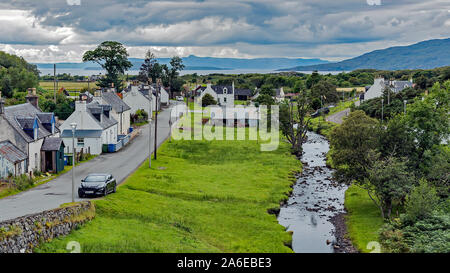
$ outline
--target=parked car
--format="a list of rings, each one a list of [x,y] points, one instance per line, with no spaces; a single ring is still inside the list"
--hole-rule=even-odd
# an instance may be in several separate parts
[[[312,118],[315,118],[321,115],[322,113],[327,114],[331,111],[329,109],[328,107],[324,107],[324,108],[319,109],[315,112],[312,114],[311,115]]]
[[[108,174],[89,174],[86,178],[81,181],[81,185],[78,190],[78,194],[80,198],[84,198],[85,196],[92,195],[100,195],[105,196],[110,193],[115,193],[117,185],[116,179],[112,175]]]
[[[181,96],[176,96],[176,100],[179,101],[184,101],[184,98]]]

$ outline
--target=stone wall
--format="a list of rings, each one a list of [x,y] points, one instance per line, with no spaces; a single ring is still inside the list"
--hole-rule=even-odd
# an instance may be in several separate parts
[[[73,229],[95,217],[95,206],[90,202],[82,202],[74,205],[60,208],[22,217],[0,223],[0,253],[31,253],[35,247],[42,243],[47,242],[57,237],[69,234]]]

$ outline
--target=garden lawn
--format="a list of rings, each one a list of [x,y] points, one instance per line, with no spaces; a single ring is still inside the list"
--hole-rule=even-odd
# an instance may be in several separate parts
[[[354,246],[361,252],[369,252],[373,249],[367,249],[368,243],[372,241],[379,242],[378,236],[378,232],[384,223],[380,213],[380,211],[370,198],[365,190],[353,184],[346,192],[345,197],[345,207],[348,213],[346,221],[348,232]]]
[[[180,141],[165,142],[159,151],[157,160],[152,162],[152,169],[148,169],[148,162],[143,165],[118,189],[117,193],[95,202],[97,214],[95,219],[63,238],[56,239],[49,243],[43,245],[35,252],[67,252],[66,246],[69,241],[79,241],[83,252],[274,252],[293,252],[290,248],[284,245],[291,243],[291,237],[278,222],[275,215],[268,214],[268,209],[278,208],[281,200],[286,200],[293,181],[292,172],[301,170],[300,162],[291,155],[287,143],[281,143],[280,148],[273,152],[261,152],[256,141]]]

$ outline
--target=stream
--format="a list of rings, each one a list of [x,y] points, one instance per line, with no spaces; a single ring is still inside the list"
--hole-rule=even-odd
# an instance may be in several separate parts
[[[278,222],[288,230],[293,232],[292,239],[292,248],[295,253],[333,253],[335,250],[332,244],[337,240],[334,234],[335,228],[330,219],[337,214],[344,212],[344,195],[347,187],[334,182],[332,179],[333,170],[326,166],[326,155],[329,150],[329,144],[326,138],[313,132],[307,132],[308,140],[303,146],[303,172],[294,185],[292,195],[284,206],[282,206],[278,217]]]

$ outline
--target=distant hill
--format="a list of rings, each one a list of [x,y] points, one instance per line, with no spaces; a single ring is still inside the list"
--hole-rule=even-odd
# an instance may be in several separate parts
[[[297,66],[285,69],[280,69],[280,71],[312,71],[316,70],[321,71],[352,71],[358,69],[398,70],[409,69],[432,69],[438,67],[446,66],[450,65],[450,38],[446,39],[438,39],[425,41],[408,46],[391,47],[386,49],[378,50],[367,53],[358,57],[335,63],[303,66]]]
[[[191,55],[187,57],[183,58],[183,62],[186,67],[185,70],[221,70],[244,69],[261,69],[274,70],[291,66],[324,64],[329,62],[319,59],[305,59],[299,58],[295,59],[285,58],[262,58],[250,59],[228,58],[200,57]],[[99,65],[91,62],[85,63],[57,63],[57,69],[79,69],[92,70],[101,69]],[[138,70],[143,62],[143,59],[133,58],[128,59],[133,63],[133,68],[130,70]],[[53,69],[53,64],[47,63],[36,63],[38,69]],[[158,58],[158,62],[162,64],[169,64],[171,58]]]

